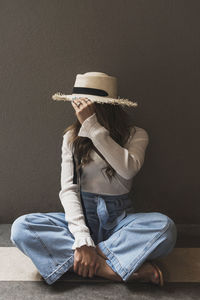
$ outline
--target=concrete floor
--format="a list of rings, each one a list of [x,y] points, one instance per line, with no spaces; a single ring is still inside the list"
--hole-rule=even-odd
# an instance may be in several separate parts
[[[177,300],[181,299],[182,300],[200,300],[200,285],[193,283],[186,284],[176,283],[168,283],[161,289],[157,287],[147,285],[146,283],[135,284],[126,286],[118,283],[108,283],[110,284],[96,283],[89,284],[83,283],[73,283],[61,282],[57,281],[55,285],[48,286],[42,282],[0,282],[1,300],[20,300],[24,299],[29,300],[53,299],[60,300],[64,299],[66,300],[70,299],[77,300],[87,299],[88,300],[101,300],[105,299],[108,300],[113,299],[122,300],[151,300],[158,299],[167,300],[172,299]]]
[[[23,260],[27,257],[16,250],[10,240],[10,230],[11,224],[0,224],[0,250],[2,260],[1,265],[3,266],[0,272],[0,300],[35,299],[47,299],[72,299],[108,299],[162,299],[200,299],[200,276],[199,269],[200,257],[193,268],[198,267],[195,271],[191,270],[188,273],[188,282],[184,280],[186,282],[165,282],[164,287],[154,286],[148,283],[140,283],[134,282],[128,284],[111,282],[109,280],[97,277],[94,279],[85,279],[73,273],[64,274],[60,279],[51,286],[47,284],[42,280],[37,281],[37,276],[33,277],[36,280],[19,280],[17,279],[11,280],[5,277],[9,271],[8,266],[6,269],[8,272],[5,272],[5,261],[3,255],[6,251],[8,255],[8,248],[12,252],[14,256],[18,253]],[[196,253],[200,253],[200,226],[196,225],[181,225],[178,226],[178,237],[176,247],[179,248],[185,248],[183,253],[188,253],[186,247],[196,251]],[[10,253],[10,262],[13,258]],[[30,259],[30,268],[32,268],[31,261]],[[29,264],[25,264],[27,269],[28,265]]]

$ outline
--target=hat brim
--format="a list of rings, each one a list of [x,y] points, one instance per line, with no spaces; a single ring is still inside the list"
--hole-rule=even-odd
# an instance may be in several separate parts
[[[56,101],[71,101],[75,98],[87,98],[91,100],[93,102],[97,102],[102,104],[104,103],[116,105],[120,105],[125,106],[134,107],[138,106],[138,103],[134,101],[134,102],[124,98],[116,98],[104,97],[88,94],[76,94],[66,95],[59,92],[58,92],[53,95],[52,94],[52,99]]]

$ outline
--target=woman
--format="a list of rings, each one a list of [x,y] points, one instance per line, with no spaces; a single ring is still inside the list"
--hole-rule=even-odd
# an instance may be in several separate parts
[[[134,280],[144,281],[163,286],[163,276],[159,267],[152,261],[156,258],[165,256],[171,252],[176,242],[177,232],[175,224],[171,218],[159,212],[135,213],[129,194],[132,186],[133,178],[139,172],[144,162],[145,152],[150,139],[145,129],[133,125],[127,113],[122,108],[123,104],[134,108],[138,104],[125,99],[117,98],[117,78],[101,72],[88,72],[77,75],[72,95],[55,94],[53,100],[71,101],[77,118],[76,122],[67,128],[64,132],[62,145],[61,188],[59,197],[65,212],[39,213],[32,213],[20,216],[13,222],[11,230],[11,240],[23,253],[31,258],[41,275],[48,284],[52,284],[67,271],[72,271],[83,277],[91,277],[95,275],[119,282],[128,282]]]

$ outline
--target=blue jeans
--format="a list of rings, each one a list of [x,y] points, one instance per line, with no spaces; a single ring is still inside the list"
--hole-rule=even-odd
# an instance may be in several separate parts
[[[177,237],[177,230],[174,221],[166,215],[159,212],[135,212],[132,206],[132,202],[128,194],[118,195],[104,195],[80,191],[85,208],[85,214],[94,242],[107,257],[106,263],[126,282],[133,273],[147,260],[151,260],[165,256],[171,252],[175,245]],[[74,252],[71,248],[74,241],[74,237],[69,230],[64,212],[58,212],[42,213],[39,212],[35,213],[31,213],[20,216],[14,221],[11,227],[11,234],[10,238],[13,244],[32,260],[41,275],[49,285],[53,283],[72,267],[74,262]]]

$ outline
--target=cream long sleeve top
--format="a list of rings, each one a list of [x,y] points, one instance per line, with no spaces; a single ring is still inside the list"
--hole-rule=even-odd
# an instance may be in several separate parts
[[[134,128],[132,128],[130,136],[126,144],[122,147],[111,138],[107,129],[99,123],[95,112],[83,122],[77,135],[90,138],[95,146],[114,169],[117,173],[110,183],[106,175],[105,170],[101,171],[107,164],[93,149],[91,153],[93,160],[82,168],[81,183],[81,190],[83,191],[101,194],[114,195],[124,194],[129,192],[132,186],[133,178],[139,171],[144,163],[145,153],[149,140],[149,135],[145,129],[135,126],[136,131],[134,135]],[[61,189],[59,193],[59,197],[65,212],[65,218],[68,223],[68,227],[75,239],[72,248],[73,250],[84,245],[96,247],[90,233],[89,229],[86,224],[80,197],[78,184],[74,184],[73,181],[74,168],[73,163],[72,144],[67,143],[72,130],[68,130],[63,136],[62,147],[61,178]]]

